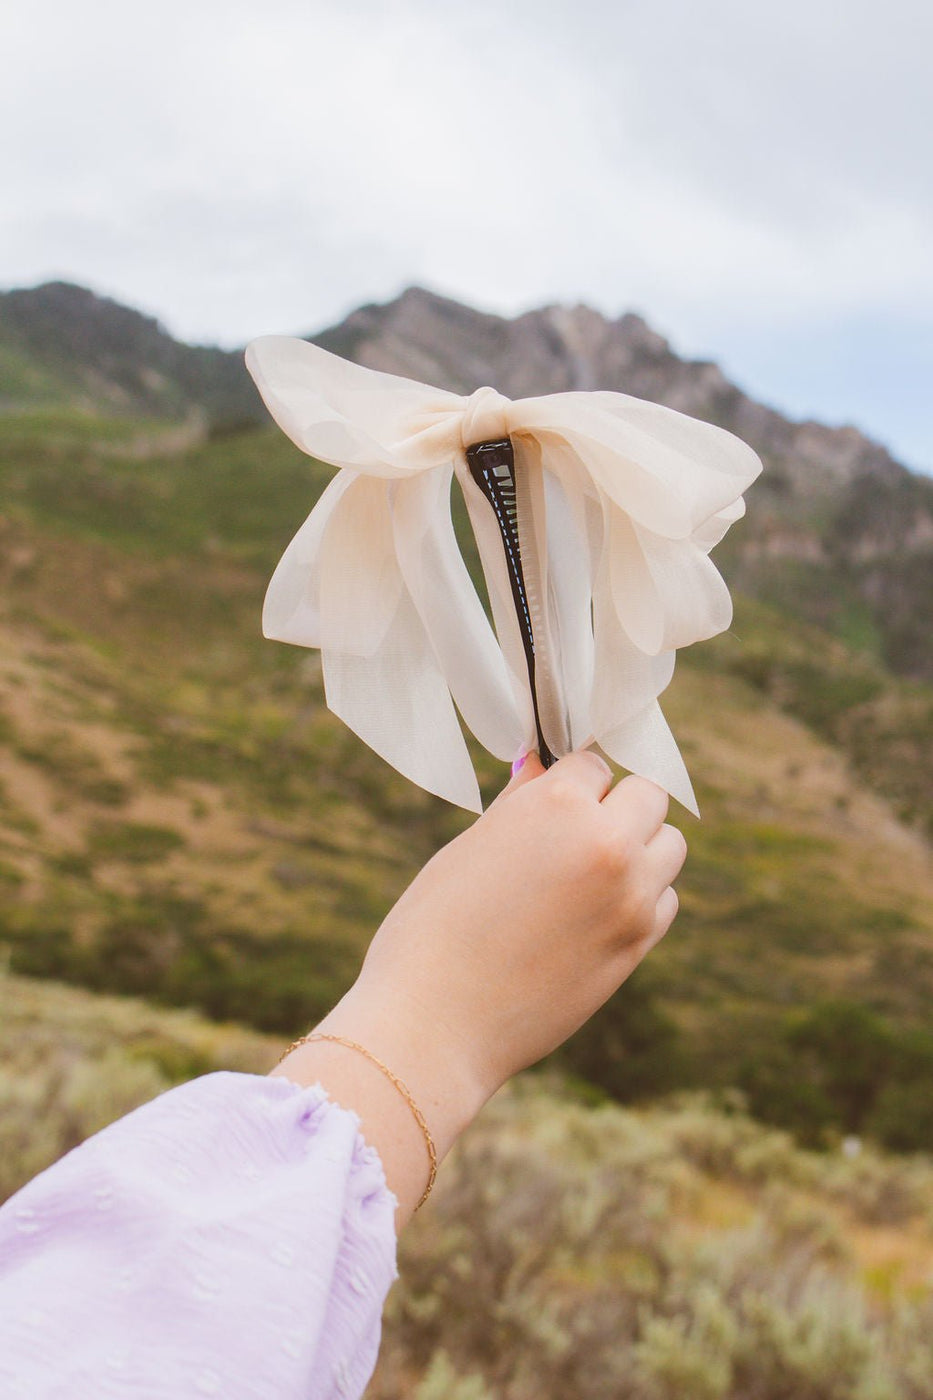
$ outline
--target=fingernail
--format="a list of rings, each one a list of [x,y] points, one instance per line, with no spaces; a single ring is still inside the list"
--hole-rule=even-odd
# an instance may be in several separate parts
[[[526,752],[512,762],[511,769],[512,778],[519,773],[527,759],[528,756]]]

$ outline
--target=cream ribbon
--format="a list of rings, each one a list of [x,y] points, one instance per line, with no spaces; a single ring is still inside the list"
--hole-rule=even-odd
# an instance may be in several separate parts
[[[286,550],[269,584],[262,615],[264,636],[321,650],[327,705],[370,746],[416,784],[472,811],[482,810],[478,784],[455,710],[485,749],[510,762],[537,744],[525,658],[494,513],[469,473],[464,450],[474,443],[509,436],[514,446],[523,569],[538,610],[535,634],[536,672],[547,743],[558,754],[597,743],[617,763],[656,782],[698,815],[692,784],[657,700],[672,678],[675,649],[720,633],[732,621],[731,595],[707,554],[745,510],[742,495],[762,467],[753,450],[727,431],[644,400],[613,392],[571,392],[511,401],[487,386],[466,397],[353,364],[299,339],[272,336],[250,343],[245,361],[274,420],[303,451],[340,469]],[[491,626],[460,554],[450,516],[451,477],[461,486],[480,553],[496,631]]]

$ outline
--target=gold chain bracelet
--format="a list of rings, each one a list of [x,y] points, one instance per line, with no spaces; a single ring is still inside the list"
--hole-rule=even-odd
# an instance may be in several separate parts
[[[313,1032],[300,1037],[291,1043],[283,1053],[277,1063],[281,1064],[288,1055],[303,1045],[318,1041],[329,1041],[356,1050],[373,1063],[390,1081],[406,1100],[417,1123],[423,1134],[430,1161],[430,1170],[427,1185],[415,1209],[420,1209],[430,1194],[435,1182],[437,1173],[437,1157],[436,1148],[425,1118],[407,1086],[394,1072],[363,1045],[343,1037],[327,1033]]]

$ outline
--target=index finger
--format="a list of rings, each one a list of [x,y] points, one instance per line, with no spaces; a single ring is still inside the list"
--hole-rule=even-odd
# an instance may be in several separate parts
[[[633,838],[645,844],[657,833],[666,820],[669,804],[669,796],[665,790],[650,780],[631,774],[620,781],[604,799],[603,806],[611,810],[614,820]]]

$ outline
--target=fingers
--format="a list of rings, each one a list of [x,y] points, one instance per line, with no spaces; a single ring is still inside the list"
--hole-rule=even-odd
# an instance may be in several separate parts
[[[649,866],[651,883],[655,889],[660,889],[651,926],[636,948],[639,961],[647,955],[667,933],[679,909],[679,898],[672,884],[680,873],[687,855],[687,845],[683,834],[675,827],[664,824],[646,846],[645,851]]]
[[[656,904],[653,924],[643,945],[644,956],[666,935],[678,911],[679,905],[678,895],[672,885],[682,869],[687,853],[687,843],[679,829],[664,823],[655,835],[647,844],[646,853],[655,887],[662,889]]]
[[[669,804],[668,794],[660,787],[647,779],[634,775],[629,775],[620,781],[606,799],[604,806],[612,815],[617,824],[631,837],[647,844],[658,832],[665,820]]]
[[[658,944],[668,931],[679,909],[679,900],[676,892],[673,888],[669,887],[663,891],[657,905],[654,926],[649,934],[644,946],[645,955]]]
[[[494,801],[493,806],[530,782],[543,777],[549,782],[569,780],[571,784],[591,793],[597,802],[603,799],[611,786],[612,774],[608,764],[594,752],[581,750],[566,755],[549,769],[545,770],[536,752],[529,753],[509,783]]]
[[[576,750],[564,756],[546,772],[544,781],[554,783],[569,781],[572,785],[590,793],[600,803],[609,791],[612,784],[612,773],[608,764],[597,754],[590,750]]]
[[[646,845],[650,868],[658,886],[662,888],[672,884],[680,873],[687,855],[687,844],[685,838],[679,829],[664,823]]]

